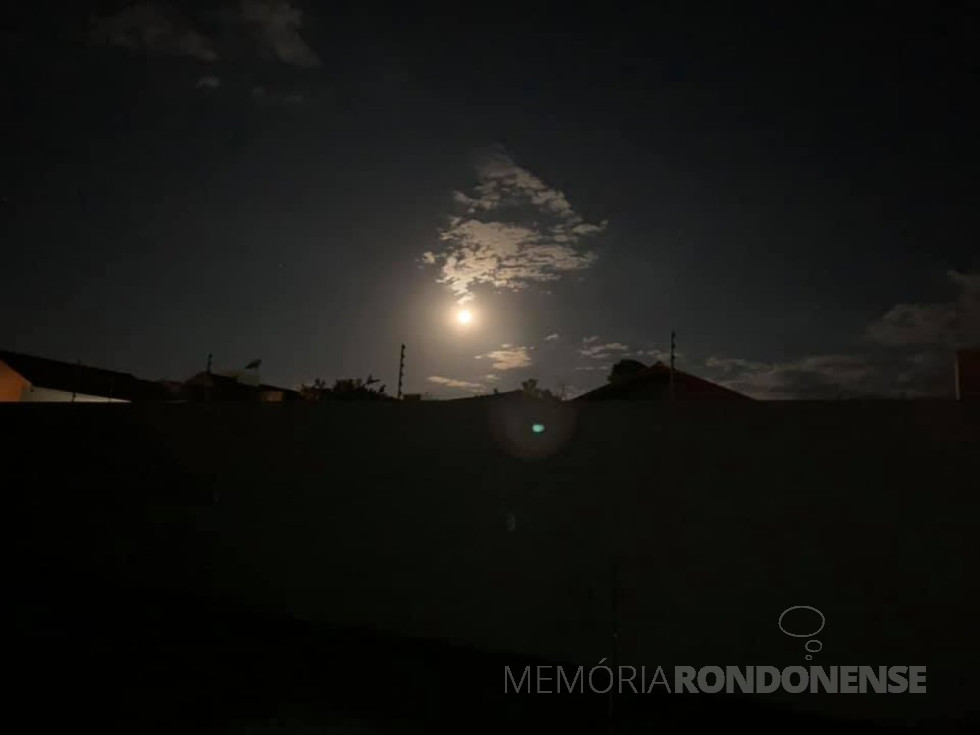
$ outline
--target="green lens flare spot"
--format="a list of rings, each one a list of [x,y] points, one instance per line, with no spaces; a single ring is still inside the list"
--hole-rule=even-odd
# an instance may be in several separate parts
[[[532,426],[532,431],[536,434],[540,434],[544,432],[545,428],[544,424],[538,423],[534,423]]]

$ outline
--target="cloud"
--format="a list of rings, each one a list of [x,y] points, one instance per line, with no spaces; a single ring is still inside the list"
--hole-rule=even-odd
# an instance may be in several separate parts
[[[207,75],[199,78],[195,86],[197,88],[204,88],[215,89],[221,86],[221,80],[219,77],[212,75]]]
[[[966,347],[980,345],[980,273],[961,273],[951,270],[946,275],[959,292],[955,301],[934,303],[903,303],[894,306],[867,327],[866,334],[867,338],[879,344],[893,346],[929,346]]]
[[[470,392],[479,393],[485,391],[485,386],[479,383],[472,382],[438,376],[431,376],[426,379],[430,382],[450,388],[464,390]]]
[[[284,63],[303,68],[312,68],[320,65],[320,59],[301,36],[300,31],[303,21],[303,13],[287,0],[242,0],[240,7],[240,16],[263,52]]]
[[[711,368],[717,368],[726,372],[737,371],[755,371],[764,370],[772,366],[764,362],[757,362],[736,358],[725,358],[709,357],[705,362],[705,366]]]
[[[219,59],[215,38],[220,38],[226,45],[222,57],[239,55],[242,48],[251,48],[252,52],[300,68],[312,68],[320,65],[320,59],[302,37],[303,13],[288,0],[242,0],[227,3],[223,9],[196,9],[195,14],[215,31],[214,37],[204,34],[190,17],[179,12],[169,3],[145,0],[108,16],[95,19],[91,25],[90,38],[93,43],[116,46],[153,55],[186,56],[209,62]]]
[[[899,304],[894,306],[879,319],[868,326],[866,335],[873,341],[888,345],[933,344],[947,344],[956,342],[956,324],[957,316],[954,304],[936,303],[938,304]]]
[[[870,344],[866,354],[854,355],[819,355],[786,362],[770,363],[733,358],[710,357],[705,363],[706,370],[717,375],[714,379],[725,386],[757,398],[768,399],[801,399],[930,397],[951,396],[954,354],[955,348],[980,345],[980,274],[951,271],[945,274],[957,292],[953,301],[932,303],[905,303],[896,305],[866,327],[864,333]]]
[[[614,352],[629,352],[629,346],[618,342],[602,343],[596,343],[594,338],[588,338],[583,341],[583,345],[578,351],[579,355],[593,359],[606,359],[612,357]]]
[[[865,356],[832,354],[806,357],[798,360],[778,363],[758,362],[735,358],[710,357],[705,363],[706,368],[717,373],[716,382],[727,387],[755,398],[772,400],[789,399],[820,399],[885,397],[916,392],[909,384],[902,386],[894,379],[895,369],[884,361]]]
[[[653,358],[654,362],[670,363],[670,351],[653,348],[651,349],[638,351],[632,354]],[[674,354],[675,361],[679,361],[684,359],[684,353],[676,350]]]
[[[543,339],[546,341],[555,341],[559,340],[560,336],[559,333],[553,333],[548,335]]]
[[[439,234],[444,246],[440,253],[429,251],[421,256],[425,265],[441,265],[439,282],[447,284],[461,303],[473,299],[473,288],[481,284],[512,291],[525,290],[530,284],[559,280],[567,273],[584,270],[592,266],[596,259],[595,253],[578,247],[580,241],[605,229],[607,223],[587,224],[574,210],[563,193],[547,186],[543,181],[515,163],[508,155],[498,152],[485,158],[477,167],[478,184],[471,195],[455,192],[452,199],[466,211],[464,215],[451,217]]]
[[[191,57],[203,61],[215,61],[218,57],[211,40],[193,28],[189,22],[175,11],[152,2],[142,2],[127,7],[112,15],[94,20],[90,28],[90,40],[96,44],[116,46],[153,55],[167,55]]]
[[[522,346],[504,345],[502,349],[476,356],[477,359],[487,358],[491,360],[494,368],[500,370],[506,370],[517,369],[527,367],[532,364],[532,359],[529,353],[529,348]]]

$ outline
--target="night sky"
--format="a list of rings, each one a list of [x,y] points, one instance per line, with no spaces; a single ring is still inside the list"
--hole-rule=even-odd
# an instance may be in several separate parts
[[[157,378],[184,379],[203,369],[210,352],[216,369],[235,369],[261,358],[263,381],[290,386],[314,379],[378,376],[394,393],[400,343],[407,343],[406,390],[447,398],[516,387],[529,376],[569,396],[601,384],[616,359],[664,360],[671,329],[677,329],[678,366],[761,398],[951,395],[954,347],[980,345],[978,74],[980,24],[967,3],[922,3],[904,16],[897,3],[773,3],[765,12],[746,4],[649,3],[627,13],[607,4],[553,4],[546,10],[466,3],[455,12],[276,0],[149,2],[20,3],[4,22],[0,347]],[[463,307],[475,316],[468,326],[455,321]]]

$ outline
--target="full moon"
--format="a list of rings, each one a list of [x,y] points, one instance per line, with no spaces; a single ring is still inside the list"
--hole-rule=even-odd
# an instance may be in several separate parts
[[[460,324],[465,325],[472,323],[473,315],[469,310],[465,310],[460,310],[457,314],[457,320]]]

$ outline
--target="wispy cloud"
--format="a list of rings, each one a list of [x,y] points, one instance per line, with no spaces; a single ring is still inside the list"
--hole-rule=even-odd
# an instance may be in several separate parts
[[[954,348],[980,345],[980,273],[963,273],[949,270],[947,277],[957,293],[949,302],[897,304],[863,330],[869,346],[865,354],[811,356],[785,362],[769,363],[733,358],[711,357],[705,363],[705,368],[716,375],[717,382],[756,398],[781,399],[816,399],[862,397],[921,397],[951,395],[952,391],[952,369]]]
[[[947,395],[951,392],[951,355],[932,351],[907,354],[883,353],[875,355],[819,355],[786,362],[769,363],[727,358],[709,358],[704,365],[718,383],[755,398],[772,400],[789,399],[810,399],[923,397]]]
[[[546,341],[555,341],[559,340],[560,336],[559,333],[553,333],[548,335],[544,338],[545,340]]]
[[[485,386],[480,383],[473,382],[438,376],[431,376],[426,379],[432,383],[442,385],[446,387],[477,393],[485,391]]]
[[[896,305],[867,327],[866,336],[871,340],[880,344],[895,346],[926,345],[937,345],[965,347],[980,344],[980,273],[961,273],[951,270],[946,275],[958,292],[956,299],[948,302],[930,303],[905,303]]]
[[[599,343],[597,337],[588,337],[583,340],[582,345],[578,351],[579,355],[592,359],[607,359],[613,356],[613,353],[623,353],[629,351],[629,346],[620,342]]]
[[[600,233],[607,223],[593,224],[586,222],[572,207],[563,192],[549,187],[539,178],[516,164],[510,156],[497,152],[486,157],[477,167],[478,184],[471,194],[454,193],[454,202],[465,210],[465,214],[451,217],[440,233],[444,248],[438,252],[427,251],[420,257],[423,264],[441,266],[438,280],[448,285],[461,303],[472,299],[475,286],[486,285],[506,290],[521,291],[533,283],[559,280],[567,273],[587,269],[596,261],[595,253],[578,247],[581,239]]]
[[[113,14],[97,18],[91,23],[90,38],[93,43],[120,47],[152,55],[185,56],[208,62],[240,56],[243,49],[251,49],[252,55],[272,59],[299,68],[312,68],[320,65],[320,59],[302,37],[303,12],[288,0],[237,0],[217,9],[187,7],[187,13],[182,13],[169,3],[145,0],[124,8]],[[218,39],[224,44],[220,53]]]
[[[218,76],[208,75],[199,78],[195,86],[197,88],[215,89],[221,87],[221,80]]]
[[[312,68],[320,65],[320,59],[303,38],[300,33],[303,23],[303,13],[287,0],[242,0],[240,8],[240,17],[250,30],[261,51],[284,63],[303,68]]]
[[[741,359],[710,357],[705,363],[705,367],[718,373],[717,382],[727,387],[755,398],[772,400],[785,399],[819,399],[881,395],[879,370],[867,357],[848,355],[820,355],[779,363],[758,362]]]
[[[90,27],[90,38],[93,43],[116,46],[153,55],[167,55],[191,57],[203,61],[213,62],[219,57],[210,38],[194,29],[190,21],[175,10],[153,2],[142,2],[126,7],[112,15],[95,19]]]
[[[501,349],[489,352],[484,355],[477,355],[477,359],[487,358],[492,361],[493,368],[500,370],[508,370],[522,368],[532,365],[533,360],[530,354],[530,349],[523,346],[517,346],[509,345],[503,345]]]
[[[640,350],[634,353],[633,354],[647,358],[653,358],[653,362],[658,362],[669,363],[670,359],[670,351],[653,348],[645,350]],[[675,350],[674,357],[676,362],[684,359],[684,353]]]

